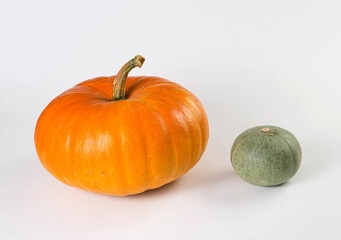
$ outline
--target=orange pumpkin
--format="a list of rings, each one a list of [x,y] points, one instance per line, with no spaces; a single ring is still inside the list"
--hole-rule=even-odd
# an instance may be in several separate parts
[[[100,77],[85,81],[66,91],[54,99],[42,112],[37,122],[35,132],[35,143],[37,153],[44,167],[60,181],[71,186],[94,192],[115,195],[127,195],[140,193],[150,189],[157,188],[182,176],[196,164],[204,152],[208,139],[208,121],[203,107],[197,98],[191,93],[180,85],[158,77],[127,77],[130,70],[137,66],[141,67],[144,61],[142,56],[138,55],[122,67],[117,76],[105,77]]]

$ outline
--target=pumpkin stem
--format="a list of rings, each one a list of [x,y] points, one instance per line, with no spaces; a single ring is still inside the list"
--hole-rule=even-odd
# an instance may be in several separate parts
[[[145,60],[145,58],[140,55],[136,55],[133,59],[129,60],[120,70],[116,76],[114,80],[113,85],[112,101],[116,101],[125,99],[125,82],[127,78],[129,73],[133,68],[137,67],[141,68]]]

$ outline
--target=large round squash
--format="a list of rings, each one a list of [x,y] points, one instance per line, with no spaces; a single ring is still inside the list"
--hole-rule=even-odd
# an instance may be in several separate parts
[[[149,189],[157,188],[182,176],[196,164],[204,152],[208,139],[208,121],[203,106],[195,96],[183,87],[173,82],[157,77],[127,77],[130,70],[137,66],[141,67],[145,59],[138,55],[123,66],[117,76],[101,77],[85,81],[66,91],[54,99],[41,114],[37,122],[35,132],[35,143],[37,153],[44,167],[60,181],[71,186],[94,192],[115,195],[127,195],[140,193]]]

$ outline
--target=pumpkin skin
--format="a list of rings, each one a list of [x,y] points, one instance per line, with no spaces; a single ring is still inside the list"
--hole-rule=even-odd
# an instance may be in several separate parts
[[[41,114],[37,122],[35,132],[35,142],[37,154],[43,165],[52,175],[65,184],[92,192],[121,196],[135,194],[156,188],[175,180],[186,173],[198,162],[205,150],[209,135],[207,116],[201,103],[194,95],[180,85],[158,77],[127,77],[125,84],[125,100],[112,101],[112,88],[115,75],[110,77],[101,77],[85,81],[66,91],[54,99]]]
[[[234,142],[231,151],[231,162],[233,167],[239,176],[245,181],[252,184],[262,186],[274,186],[279,185],[287,181],[295,175],[299,168],[301,162],[302,154],[300,145],[295,136],[288,131],[282,128],[274,126],[259,126],[249,129],[240,134]]]

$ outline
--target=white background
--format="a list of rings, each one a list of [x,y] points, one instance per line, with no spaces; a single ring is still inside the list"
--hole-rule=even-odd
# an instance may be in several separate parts
[[[0,239],[219,239],[341,239],[341,184],[340,136],[341,132],[341,1],[286,0],[284,1],[263,0],[219,1],[126,1],[2,1],[0,6]],[[118,197],[95,194],[72,188],[57,181],[42,167],[35,152],[33,137],[36,120],[43,109],[51,100],[65,90],[86,79],[116,74],[120,67],[137,53],[145,57],[146,61],[142,69],[134,69],[131,75],[157,75],[178,83],[193,92],[201,101],[206,109],[210,125],[210,140],[204,156],[192,170],[176,181],[159,189],[128,197]],[[303,151],[301,168],[295,177],[282,186],[266,188],[247,184],[238,177],[230,164],[229,153],[234,140],[243,130],[262,124],[278,125],[291,131],[300,141]]]

